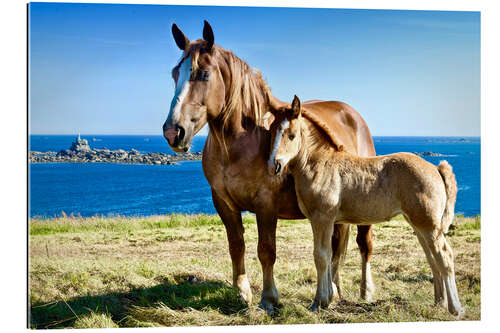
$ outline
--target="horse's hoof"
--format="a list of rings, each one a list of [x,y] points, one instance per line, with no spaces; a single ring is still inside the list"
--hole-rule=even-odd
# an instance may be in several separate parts
[[[318,302],[315,300],[309,308],[309,311],[314,312],[319,312],[320,307]]]
[[[242,298],[247,305],[250,305],[252,301],[252,293],[249,288],[248,290],[244,291],[240,290],[239,293],[240,297],[242,297]]]
[[[364,298],[362,295],[361,299],[365,302],[368,303],[372,303],[373,301],[372,296],[370,295],[364,295]]]
[[[334,283],[332,283],[332,287],[333,293],[332,298],[331,296],[330,301],[339,301],[340,299],[340,295],[339,291],[337,287]]]
[[[275,310],[274,306],[270,301],[266,300],[261,300],[261,301],[258,306],[258,308],[265,311],[267,315],[271,316],[274,312]]]
[[[252,293],[249,282],[245,275],[239,277],[237,281],[235,281],[234,285],[235,285],[239,292],[239,294],[245,302],[249,305],[251,304],[252,300]]]

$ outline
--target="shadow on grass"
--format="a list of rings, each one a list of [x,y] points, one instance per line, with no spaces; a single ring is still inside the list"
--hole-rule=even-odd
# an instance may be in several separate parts
[[[173,281],[169,280],[161,281],[158,285],[148,288],[136,288],[124,293],[112,293],[101,295],[76,297],[76,298],[43,304],[39,303],[31,304],[30,312],[30,328],[59,328],[70,327],[78,317],[94,313],[105,313],[110,315],[114,322],[119,322],[129,314],[129,309],[134,306],[145,307],[154,307],[161,303],[174,310],[180,310],[190,308],[198,310],[205,308],[215,309],[221,313],[227,315],[236,313],[247,307],[247,306],[239,296],[236,290],[225,282],[214,280],[203,281],[193,276],[175,276]]]
[[[421,283],[425,281],[433,283],[433,277],[429,275],[422,273],[420,273],[416,276],[408,276],[399,272],[397,272],[387,278],[389,278],[389,280],[399,280],[404,282],[413,283]]]

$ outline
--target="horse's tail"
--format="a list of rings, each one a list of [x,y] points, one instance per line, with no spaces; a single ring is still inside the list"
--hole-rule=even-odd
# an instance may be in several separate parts
[[[443,232],[447,233],[449,227],[453,221],[454,216],[454,212],[456,197],[458,190],[455,176],[453,172],[450,164],[446,161],[441,161],[437,168],[444,182],[447,199],[445,209],[442,218],[441,224]]]

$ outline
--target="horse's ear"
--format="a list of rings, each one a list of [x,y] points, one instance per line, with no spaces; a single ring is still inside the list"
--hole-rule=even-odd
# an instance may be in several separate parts
[[[301,104],[299,99],[295,94],[294,97],[292,104],[292,118],[297,118],[300,116],[301,112]]]
[[[203,38],[206,42],[206,50],[209,51],[211,50],[214,44],[214,36],[212,28],[209,23],[205,20],[204,19]]]
[[[172,33],[175,41],[177,45],[180,49],[184,51],[189,44],[190,42],[189,40],[184,34],[178,27],[175,23],[172,26]]]

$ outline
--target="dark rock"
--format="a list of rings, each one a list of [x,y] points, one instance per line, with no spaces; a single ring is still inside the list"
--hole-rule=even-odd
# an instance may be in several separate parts
[[[186,161],[201,160],[202,156],[201,152],[192,153],[192,152],[171,155],[164,153],[153,153],[141,154],[138,150],[132,149],[128,152],[122,149],[112,151],[107,148],[91,149],[86,140],[82,139],[78,136],[71,146],[70,150],[61,150],[57,153],[53,152],[38,152],[34,151],[30,152],[28,157],[30,163],[64,162],[77,163],[94,163],[98,162],[105,163],[147,164],[150,165],[178,165],[177,161]]]
[[[444,155],[440,153],[436,153],[431,151],[425,151],[420,153],[416,152],[415,154],[421,156],[431,156],[435,157],[444,156]]]

